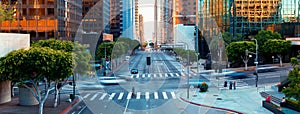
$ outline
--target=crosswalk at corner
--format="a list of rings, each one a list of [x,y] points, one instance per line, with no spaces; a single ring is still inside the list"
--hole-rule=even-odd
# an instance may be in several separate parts
[[[142,74],[131,74],[130,77],[133,78],[137,79],[140,78],[174,78],[185,77],[189,75],[184,72],[179,72],[181,73],[158,73]],[[196,76],[198,75],[194,73],[190,73],[190,76]]]
[[[171,99],[175,99],[179,98],[177,97],[175,92],[163,91],[159,92],[137,92],[134,94],[131,93],[133,92],[124,92],[114,93],[96,92],[86,92],[80,93],[80,96],[86,101],[97,101],[95,100],[102,101],[119,100],[127,100],[132,99],[139,100],[143,99],[147,100],[151,99],[156,100],[166,100]]]

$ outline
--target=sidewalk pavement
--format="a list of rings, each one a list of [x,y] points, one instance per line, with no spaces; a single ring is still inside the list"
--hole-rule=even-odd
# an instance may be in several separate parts
[[[0,104],[0,113],[3,114],[38,114],[39,107],[38,105],[32,106],[20,106],[19,103],[19,98],[20,97],[17,96],[13,97],[11,102],[6,103],[2,104]],[[54,99],[54,95],[50,93],[44,105],[44,111],[43,109],[44,114],[58,114],[60,113],[70,105],[73,103],[69,102],[68,103],[69,95],[67,94],[61,94],[60,99],[60,104],[55,108],[53,107]]]
[[[185,92],[181,92],[180,95],[182,100],[191,103],[195,103],[200,105],[201,106],[213,108],[219,110],[223,110],[232,113],[241,113],[262,114],[273,114],[270,111],[262,107],[262,102],[264,98],[260,96],[259,92],[264,90],[261,89],[263,88],[257,88],[253,87],[249,88],[238,88],[235,90],[231,90],[223,88],[211,87],[210,87],[207,92],[199,92],[199,89],[191,89],[189,99],[187,99],[187,93]],[[270,86],[267,86],[263,89],[266,91],[273,91]]]

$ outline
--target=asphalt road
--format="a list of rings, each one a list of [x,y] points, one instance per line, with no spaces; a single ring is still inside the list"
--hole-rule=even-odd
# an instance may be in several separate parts
[[[103,90],[87,91],[81,91],[80,94],[82,96],[87,107],[80,112],[83,114],[95,113],[100,114],[114,113],[112,114],[126,113],[134,114],[163,113],[172,113],[176,114],[187,113],[204,112],[215,113],[226,113],[222,111],[213,109],[204,108],[186,103],[180,100],[180,92],[187,90],[180,85],[185,83],[187,79],[187,74],[182,72],[181,71],[181,66],[178,66],[179,64],[171,58],[166,56],[164,53],[158,52],[147,53],[143,52],[140,52],[136,55],[131,57],[130,61],[123,68],[118,71],[120,72],[115,72],[115,75],[121,75],[130,77],[134,80],[123,83],[117,85],[113,85],[105,86]],[[131,68],[136,68],[139,70],[139,74],[130,75],[130,70]],[[150,66],[146,66],[146,57],[151,57],[152,62]],[[132,94],[132,89],[134,87],[134,94]]]

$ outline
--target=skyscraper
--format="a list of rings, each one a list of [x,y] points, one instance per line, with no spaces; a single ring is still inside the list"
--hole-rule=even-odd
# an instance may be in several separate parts
[[[143,15],[140,14],[139,17],[139,36],[140,40],[139,41],[141,44],[145,42],[146,42],[144,36],[144,24]]]
[[[0,32],[23,33],[30,34],[31,40],[36,40],[52,38],[67,40],[74,40],[77,30],[82,18],[82,1],[80,0],[69,1],[59,0],[23,0],[19,1],[15,0],[0,0],[4,3],[6,3],[12,7],[16,9],[15,21],[10,22],[6,21],[1,22]]]

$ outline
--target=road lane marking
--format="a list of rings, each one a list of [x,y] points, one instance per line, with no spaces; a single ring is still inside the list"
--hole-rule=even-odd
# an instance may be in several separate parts
[[[127,99],[131,99],[132,96],[132,92],[129,92],[127,96]]]
[[[174,92],[171,92],[172,98],[175,99],[176,99],[176,96]]]
[[[109,98],[109,100],[112,100],[116,93],[112,93]]]
[[[90,93],[86,94],[83,98],[86,98],[90,96]]]
[[[165,77],[168,77],[168,75],[169,74],[165,73]]]
[[[99,100],[103,100],[107,94],[108,93],[104,93],[100,98]]]
[[[166,92],[162,92],[163,97],[164,99],[168,99]]]
[[[141,92],[137,92],[137,94],[136,99],[140,99]]]
[[[139,74],[138,75],[137,73],[136,78],[139,78]]]
[[[148,75],[148,77],[149,79],[151,75],[150,74],[146,74]]]
[[[158,99],[158,93],[156,92],[154,92],[154,99]]]
[[[124,94],[123,92],[119,94],[118,100],[122,99],[122,98]]]
[[[145,78],[145,74],[144,75],[143,73],[142,78]]]
[[[131,75],[131,78],[135,77],[133,76],[135,75]]]
[[[95,99],[99,94],[99,93],[95,94],[90,100],[91,101]]]
[[[146,92],[145,94],[145,98],[148,99],[150,98],[149,93],[150,92]]]
[[[160,72],[159,76],[160,74],[160,77],[164,77],[163,76]]]
[[[152,74],[154,75],[154,78],[156,78],[156,74]]]
[[[174,77],[173,73],[170,73],[171,77]]]
[[[177,77],[181,77],[180,76],[177,72],[176,75]]]
[[[182,76],[186,76],[185,75],[182,71],[181,74]]]

